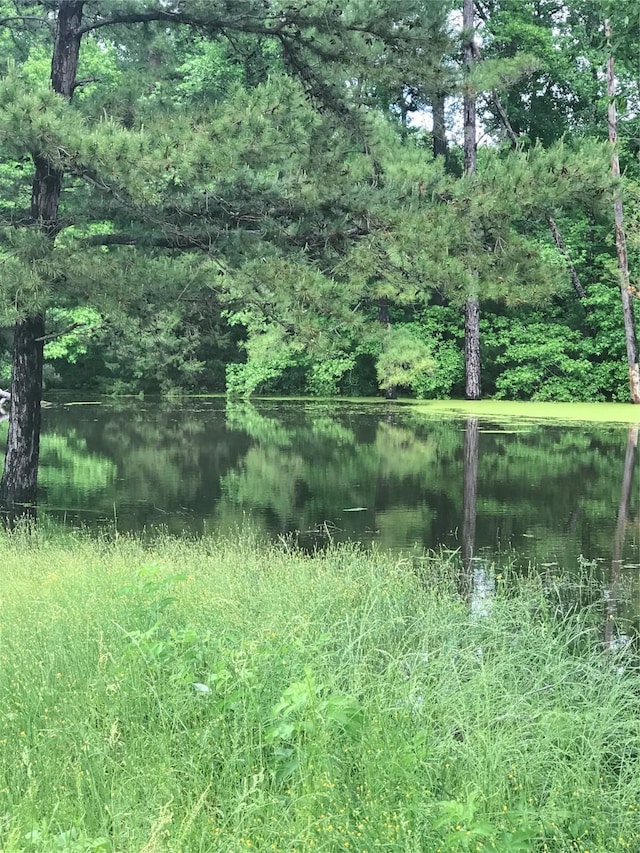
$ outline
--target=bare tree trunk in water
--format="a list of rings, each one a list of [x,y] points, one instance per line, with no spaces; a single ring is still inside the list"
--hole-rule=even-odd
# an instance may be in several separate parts
[[[635,324],[634,310],[631,293],[622,199],[617,197],[614,202],[615,234],[619,268],[621,297],[624,321],[631,401],[636,404],[640,404],[640,373],[637,338]],[[608,111],[608,125],[609,139],[612,145],[612,173],[615,178],[620,178],[620,169],[617,148],[617,120],[615,100],[616,84],[613,53],[609,55],[607,63],[607,92],[609,100]],[[611,25],[605,21],[605,32],[610,47],[611,41]]]
[[[37,484],[40,438],[43,353],[44,317],[42,313],[31,313],[17,322],[14,332],[11,397],[7,443],[3,476],[0,485],[0,502],[5,508],[12,523],[15,515],[24,514],[24,509],[17,505],[30,504],[30,515],[34,515],[37,496]],[[75,84],[81,38],[80,29],[84,0],[66,0],[59,4],[51,72],[51,83],[53,90],[70,100]],[[41,156],[34,154],[33,159],[35,171],[32,187],[31,216],[52,243],[55,239],[58,229],[58,209],[62,185],[63,172],[54,168]]]
[[[480,328],[479,324],[480,310],[478,292],[477,270],[470,270],[470,277],[472,282],[464,310],[465,318],[465,393],[467,400],[479,400],[481,395]],[[476,106],[475,92],[471,90],[471,82],[466,83],[463,102],[464,116],[464,171],[467,176],[477,173]],[[476,51],[474,40],[474,0],[464,0],[463,11],[463,31],[465,35],[464,52],[464,64],[468,75],[473,67]]]
[[[619,580],[630,500],[631,496],[637,455],[639,428],[637,425],[630,428],[628,434],[616,527],[614,538],[610,578],[605,594],[605,618],[604,641],[605,648],[610,649],[615,641],[615,619],[617,607]]]
[[[477,482],[479,451],[479,424],[477,418],[467,418],[465,426],[464,448],[463,489],[463,516],[461,546],[461,555],[463,567],[463,574],[461,586],[464,594],[470,596],[473,586],[473,564],[472,559],[474,554],[477,510]]]

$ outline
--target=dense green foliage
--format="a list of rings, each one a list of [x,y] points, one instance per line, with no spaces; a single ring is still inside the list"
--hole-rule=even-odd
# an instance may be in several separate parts
[[[485,0],[476,4],[483,56],[470,80],[462,80],[457,4],[450,0],[328,3],[193,2],[184,8],[160,2],[86,2],[77,84],[70,104],[50,92],[51,31],[37,0],[0,1],[0,46],[9,60],[0,81],[0,321],[4,324],[2,374],[8,380],[11,324],[25,312],[47,311],[48,330],[46,381],[51,386],[97,391],[227,390],[234,397],[255,393],[368,394],[393,388],[420,397],[460,396],[464,383],[462,310],[471,277],[477,277],[482,310],[483,383],[486,393],[504,398],[552,400],[624,400],[628,395],[611,210],[613,193],[625,193],[632,265],[638,265],[637,66],[638,26],[604,0],[572,0],[561,6],[546,0]],[[603,68],[609,51],[601,31],[606,17],[612,18],[620,89],[620,148],[626,173],[623,187],[610,180]],[[460,175],[454,107],[464,85],[477,92],[486,134],[477,175]],[[43,158],[65,175],[54,239],[29,218],[33,158]],[[436,92],[445,92],[450,108],[448,157],[433,159],[430,136],[419,121],[429,116]],[[498,94],[520,143],[510,151],[495,100]],[[566,258],[571,259],[587,294],[580,300],[572,289]],[[559,252],[547,227],[550,218],[557,222],[567,248]]]
[[[436,561],[367,556],[349,547],[316,557],[243,543],[165,540],[146,550],[137,542],[48,538],[43,534],[2,538],[4,570],[0,584],[4,628],[0,640],[0,844],[6,853],[140,850],[156,853],[322,850],[453,851],[603,852],[636,851],[640,841],[637,680],[630,650],[601,652],[601,608],[573,610],[551,580],[499,577],[497,594],[471,609],[456,591],[454,566]],[[571,592],[574,599],[598,593],[586,578]]]

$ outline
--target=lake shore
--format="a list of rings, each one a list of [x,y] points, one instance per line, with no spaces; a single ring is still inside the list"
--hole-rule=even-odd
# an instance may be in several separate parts
[[[541,576],[496,575],[496,595],[471,602],[454,558],[386,556],[347,546],[309,557],[285,543],[275,546],[244,540],[167,538],[150,545],[122,537],[18,533],[2,536],[0,667],[0,846],[3,851],[221,851],[482,851],[634,851],[640,848],[640,770],[637,657],[630,646],[604,651],[601,606],[566,607],[562,584]],[[599,598],[586,577],[582,598]]]
[[[640,407],[631,403],[607,402],[554,402],[527,400],[484,399],[477,401],[458,399],[421,399],[402,397],[390,400],[382,397],[314,397],[297,395],[283,396],[271,395],[267,396],[253,395],[251,401],[265,403],[289,402],[293,401],[324,406],[351,404],[356,405],[375,405],[387,408],[399,407],[409,407],[430,415],[440,412],[453,416],[463,416],[495,419],[500,421],[512,419],[569,423],[628,424],[632,426],[640,425]],[[185,394],[180,399],[196,399],[229,401],[224,394]],[[247,400],[231,400],[232,405],[247,405]]]
[[[486,400],[474,401],[457,400],[411,401],[415,408],[431,414],[437,411],[472,417],[503,419],[556,421],[561,422],[616,423],[640,426],[640,407],[629,403],[593,403]]]

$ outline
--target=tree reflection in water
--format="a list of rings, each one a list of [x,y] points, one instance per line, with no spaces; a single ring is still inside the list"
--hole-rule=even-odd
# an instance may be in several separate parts
[[[119,399],[81,405],[58,403],[44,410],[40,512],[68,524],[112,526],[117,515],[118,530],[146,533],[159,527],[172,533],[209,531],[234,535],[247,524],[258,537],[292,537],[311,550],[329,541],[353,540],[386,550],[459,549],[465,585],[479,608],[485,606],[493,591],[493,565],[542,566],[566,578],[580,571],[580,560],[594,561],[604,577],[614,564],[610,587],[619,586],[616,572],[623,572],[626,603],[618,613],[630,614],[629,585],[638,581],[626,567],[640,562],[639,537],[631,535],[630,519],[637,518],[639,493],[630,480],[636,448],[628,444],[622,503],[620,475],[625,457],[619,425],[563,424],[432,415],[399,404],[326,401],[265,401],[231,406],[219,400],[144,401]],[[610,522],[618,509],[619,524]]]
[[[613,542],[611,566],[608,583],[604,590],[605,606],[605,618],[604,641],[605,648],[610,649],[625,640],[625,635],[618,632],[616,624],[620,594],[620,587],[623,559],[624,546],[629,519],[629,511],[637,456],[639,425],[631,427],[628,431],[616,525]]]

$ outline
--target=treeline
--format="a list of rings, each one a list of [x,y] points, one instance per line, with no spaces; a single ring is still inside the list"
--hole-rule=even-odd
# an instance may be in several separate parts
[[[640,120],[639,24],[629,7],[604,0],[396,0],[187,2],[0,0],[0,48],[9,61],[0,80],[0,320],[4,325],[2,371],[6,384],[21,357],[38,374],[43,346],[45,385],[99,392],[227,391],[232,397],[261,393],[464,396],[474,346],[482,394],[511,399],[627,401],[637,359],[633,310],[637,289]],[[631,278],[620,272],[614,215],[614,201],[622,202]],[[617,131],[622,179],[611,172],[611,126]],[[473,340],[469,301],[480,310]]]

